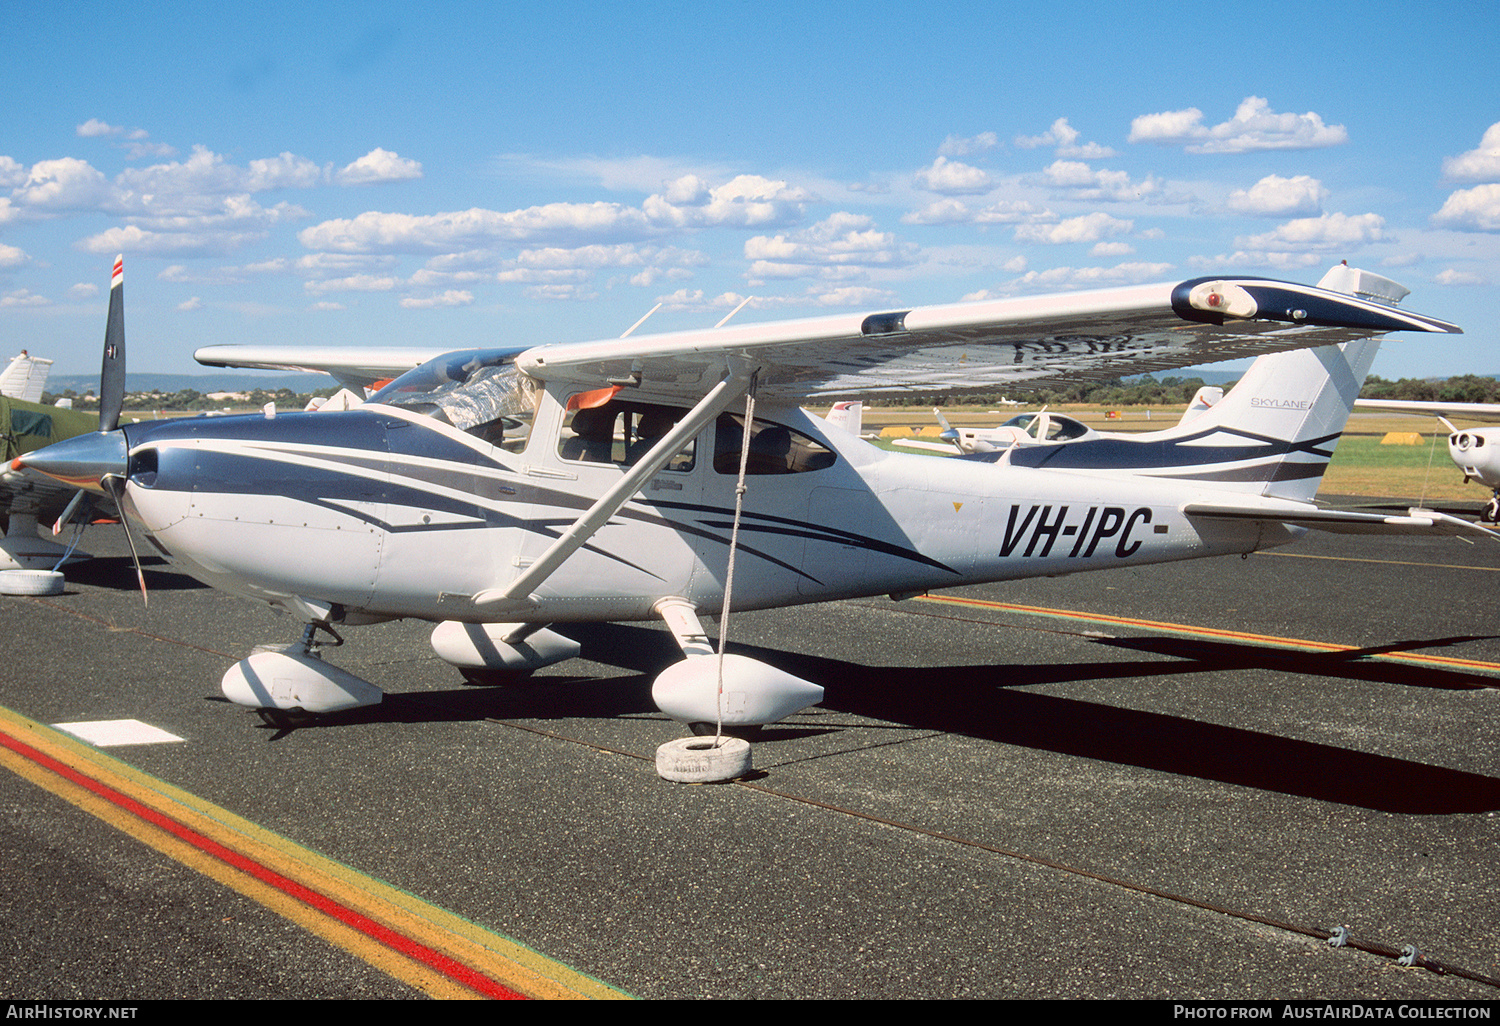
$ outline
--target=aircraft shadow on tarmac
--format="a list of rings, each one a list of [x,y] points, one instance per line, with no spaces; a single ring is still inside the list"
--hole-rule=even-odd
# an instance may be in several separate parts
[[[1101,639],[1101,643],[1180,657],[1176,660],[929,667],[872,667],[844,661],[742,645],[730,647],[826,686],[823,708],[994,742],[1392,813],[1430,815],[1500,811],[1500,779],[1417,762],[1174,716],[1019,690],[1028,685],[1107,679],[1144,679],[1261,666],[1341,678],[1448,688],[1483,687],[1473,676],[1436,669],[1357,661],[1360,655],[1406,647],[1431,647],[1440,641],[1342,653],[1289,653],[1257,646],[1165,638]],[[568,626],[583,646],[582,658],[637,672],[614,678],[554,676],[518,686],[388,695],[383,705],[319,719],[320,726],[373,721],[606,718],[658,713],[648,694],[654,675],[681,656],[673,640],[662,630],[617,624]],[[766,728],[761,740],[789,739],[829,729],[782,724]]]
[[[95,557],[66,567],[65,576],[69,585],[85,585],[109,590],[139,592],[139,585],[131,558],[127,556],[113,557]],[[160,557],[142,557],[141,568],[148,592],[163,592],[208,589],[206,585],[187,575],[170,570],[170,564]]]

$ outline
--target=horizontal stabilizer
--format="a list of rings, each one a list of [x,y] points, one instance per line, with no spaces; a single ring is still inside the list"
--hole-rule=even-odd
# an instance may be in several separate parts
[[[1339,533],[1467,536],[1484,535],[1500,541],[1500,532],[1441,512],[1419,508],[1410,508],[1405,515],[1322,508],[1302,505],[1254,504],[1241,505],[1195,502],[1180,507],[1185,515],[1206,518],[1260,521]]]

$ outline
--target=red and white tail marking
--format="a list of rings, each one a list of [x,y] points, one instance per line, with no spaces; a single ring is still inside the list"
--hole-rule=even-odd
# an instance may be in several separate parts
[[[112,289],[120,285],[123,279],[123,254],[116,256],[113,268],[111,287]]]

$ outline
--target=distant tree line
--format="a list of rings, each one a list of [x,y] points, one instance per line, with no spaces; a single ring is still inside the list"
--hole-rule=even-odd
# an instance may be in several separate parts
[[[122,402],[124,410],[139,410],[183,412],[199,412],[217,410],[227,407],[260,409],[272,401],[282,410],[301,410],[316,396],[329,396],[338,390],[338,385],[331,385],[325,389],[310,393],[295,393],[285,387],[273,391],[255,389],[245,393],[246,399],[214,399],[193,389],[184,389],[171,393],[158,391],[127,393]],[[66,389],[59,393],[43,392],[42,402],[51,405],[61,398],[71,399],[76,409],[97,409],[99,401],[92,389],[81,396],[71,389]]]
[[[1475,375],[1463,375],[1441,380],[1404,378],[1393,382],[1373,375],[1368,378],[1361,392],[1361,398],[1418,401],[1500,403],[1500,379]]]

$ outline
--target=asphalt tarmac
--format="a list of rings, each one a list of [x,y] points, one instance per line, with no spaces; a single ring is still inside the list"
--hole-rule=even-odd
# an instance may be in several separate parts
[[[71,570],[64,596],[0,599],[1,704],[62,770],[0,768],[0,991],[10,1000],[454,997],[455,970],[392,969],[396,942],[350,918],[352,935],[322,926],[288,897],[270,896],[147,836],[154,827],[122,801],[69,797],[68,767],[164,796],[267,866],[295,853],[350,896],[412,906],[425,928],[491,949],[512,942],[582,996],[661,998],[1036,998],[1493,1000],[1500,996],[1500,544],[1315,535],[1274,553],[971,588],[913,601],[874,599],[739,615],[730,622],[737,649],[827,686],[827,700],[757,738],[751,778],[719,785],[669,784],[655,773],[655,748],[686,733],[651,704],[650,679],[679,654],[656,624],[570,628],[584,653],[516,687],[474,688],[432,654],[419,622],[352,628],[326,658],[386,688],[382,706],[279,730],[218,695],[221,674],[256,644],[296,640],[298,623],[207,589],[150,559],[144,608],[118,527],[86,538],[100,558]],[[65,741],[44,725],[124,719],[145,722],[182,740],[101,747]],[[1344,926],[1350,945],[1326,941]]]

